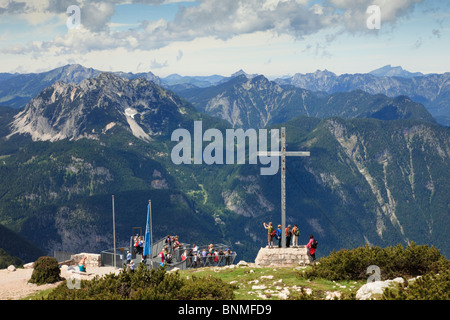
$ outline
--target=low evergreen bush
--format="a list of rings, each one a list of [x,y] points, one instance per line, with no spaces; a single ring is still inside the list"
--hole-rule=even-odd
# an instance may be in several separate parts
[[[438,249],[424,245],[416,245],[413,241],[405,248],[400,244],[394,247],[389,247],[385,248],[368,246],[360,247],[351,250],[345,249],[333,252],[328,256],[320,259],[318,264],[314,265],[312,269],[305,271],[302,276],[310,278],[323,278],[336,281],[341,280],[362,280],[366,279],[371,275],[367,273],[368,267],[374,265],[380,267],[380,280],[391,279],[397,277],[412,277],[432,272],[436,273],[449,267],[450,263],[440,253]]]
[[[53,283],[64,280],[60,275],[60,269],[57,260],[52,257],[44,256],[39,258],[34,265],[34,269],[31,277],[29,282],[39,285]]]
[[[92,280],[81,280],[80,289],[69,289],[66,282],[64,282],[56,288],[48,295],[47,299],[52,300],[215,300],[232,299],[234,294],[233,291],[234,287],[226,283],[219,279],[208,277],[203,278],[181,279],[178,272],[170,273],[166,272],[165,268],[154,269],[150,270],[145,266],[141,264],[134,272],[124,270],[117,274],[109,274],[101,278],[98,277]]]
[[[449,269],[437,274],[430,273],[416,279],[407,283],[401,283],[397,285],[397,288],[386,288],[383,293],[381,299],[386,300],[450,300],[450,269]]]
[[[210,277],[193,277],[185,281],[185,285],[181,288],[177,295],[177,299],[182,300],[232,300],[234,295],[233,291],[234,287],[230,285],[224,285],[224,282],[220,279],[209,276]]]

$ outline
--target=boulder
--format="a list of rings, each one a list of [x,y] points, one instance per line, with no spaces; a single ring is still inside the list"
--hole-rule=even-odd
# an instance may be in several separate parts
[[[238,262],[237,265],[239,267],[243,266],[241,267],[247,267],[248,265],[248,263],[242,260]]]
[[[392,285],[390,284],[396,283],[400,283],[405,282],[403,278],[399,277],[394,279],[394,280],[378,281],[368,283],[364,285],[358,290],[356,294],[356,298],[360,300],[364,300],[373,299],[375,294],[376,295],[382,295],[385,288],[386,288]]]
[[[14,265],[10,265],[7,269],[8,271],[12,272],[16,271],[16,269]]]

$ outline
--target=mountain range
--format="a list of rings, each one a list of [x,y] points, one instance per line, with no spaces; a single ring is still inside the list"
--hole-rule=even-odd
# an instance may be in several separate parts
[[[288,150],[309,150],[312,157],[300,159],[290,158],[287,162],[287,223],[300,225],[300,243],[306,242],[311,232],[320,240],[319,256],[328,254],[331,250],[369,244],[386,246],[413,241],[438,247],[446,257],[450,255],[448,240],[450,129],[435,122],[423,105],[406,96],[391,97],[358,90],[328,93],[278,83],[261,76],[240,74],[213,86],[180,88],[179,94],[143,77],[124,77],[120,74],[103,72],[71,81],[54,80],[35,95],[20,109],[0,107],[0,224],[50,255],[55,250],[95,252],[112,247],[111,195],[115,196],[117,238],[121,246],[127,246],[133,227],[145,227],[147,200],[152,199],[154,238],[161,238],[168,234],[178,234],[183,243],[228,243],[238,252],[238,259],[253,260],[259,248],[266,244],[267,238],[262,222],[280,222],[280,175],[260,176],[258,165],[175,165],[169,156],[176,142],[171,140],[173,129],[184,128],[193,133],[193,121],[202,120],[204,130],[215,127],[221,131],[237,127],[272,128],[286,127]],[[8,252],[25,260],[30,259],[30,253]],[[226,103],[212,104],[221,99],[233,107],[226,108]],[[37,86],[37,81],[21,89]],[[4,243],[0,247],[8,251]]]
[[[433,118],[422,104],[414,102],[406,96],[391,98],[381,94],[372,95],[359,89],[351,92],[342,92],[327,94],[290,86],[286,87],[268,79],[261,75],[250,78],[244,75],[240,75],[224,83],[210,87],[175,90],[178,94],[188,100],[200,111],[227,120],[233,127],[252,128],[261,128],[274,124],[284,122],[301,115],[322,118],[334,116],[345,118],[375,118],[387,120],[412,118],[419,120],[434,122]]]
[[[400,96],[406,96],[414,102],[423,104],[437,122],[443,125],[450,126],[450,73],[432,74],[412,73],[400,67],[393,67],[388,65],[365,74],[347,74],[337,75],[327,70],[304,74],[297,73],[293,76],[286,76],[272,80],[282,87],[294,87],[311,91],[330,94],[361,90],[373,95],[382,94],[392,98]],[[17,74],[0,73],[0,105],[15,108],[24,107],[30,100],[47,87],[58,81],[69,83],[78,84],[83,80],[98,76],[102,71],[84,67],[77,64],[63,66],[43,73]],[[187,90],[194,92],[199,89],[212,89],[216,86],[221,86],[237,77],[244,76],[251,80],[262,75],[254,74],[247,74],[242,69],[228,77],[220,75],[202,76],[182,76],[175,74],[161,78],[151,72],[141,73],[111,72],[125,79],[145,78],[164,88],[175,92],[181,95]]]
[[[429,75],[401,77],[397,76],[380,76],[372,74],[347,74],[337,75],[327,70],[323,71],[319,70],[313,73],[301,74],[295,74],[293,77],[274,80],[278,83],[284,85],[289,85],[313,91],[319,91],[328,93],[343,92],[347,92],[359,89],[371,94],[383,94],[389,97],[395,97],[401,95],[407,96],[414,101],[423,104],[439,123],[449,126],[450,110],[450,73],[448,72],[441,74],[429,74]]]

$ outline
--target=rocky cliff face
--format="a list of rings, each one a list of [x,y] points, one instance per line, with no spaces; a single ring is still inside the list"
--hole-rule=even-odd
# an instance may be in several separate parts
[[[84,80],[78,85],[59,81],[44,90],[29,102],[22,112],[17,114],[12,125],[12,135],[18,133],[23,134],[27,133],[36,141],[55,141],[63,139],[77,140],[81,138],[96,139],[116,125],[121,126],[132,132],[134,136],[145,141],[150,141],[154,135],[159,135],[166,131],[179,120],[185,109],[190,107],[181,101],[177,96],[142,78],[129,80],[107,73],[102,73],[98,77]]]

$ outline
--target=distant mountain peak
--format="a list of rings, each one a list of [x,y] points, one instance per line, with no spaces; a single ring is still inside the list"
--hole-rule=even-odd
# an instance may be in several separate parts
[[[336,76],[336,74],[332,72],[327,70],[328,69],[320,70],[319,69],[314,72],[314,73],[318,75],[325,76],[325,75],[332,76]]]
[[[259,75],[257,74],[249,74],[244,71],[245,70],[240,69],[240,70],[236,72],[231,75],[231,78],[233,78],[243,75],[247,77],[249,79],[251,79]]]
[[[425,75],[419,72],[413,73],[406,70],[399,66],[397,66],[393,67],[389,64],[382,67],[372,71],[368,73],[378,77],[400,77],[409,78],[422,76]]]

